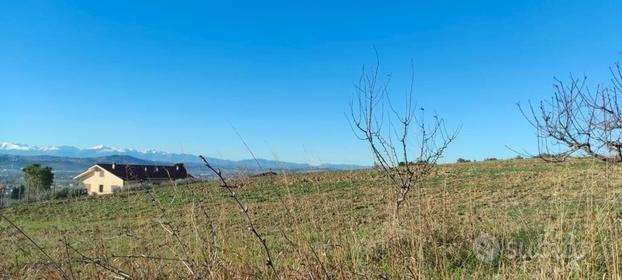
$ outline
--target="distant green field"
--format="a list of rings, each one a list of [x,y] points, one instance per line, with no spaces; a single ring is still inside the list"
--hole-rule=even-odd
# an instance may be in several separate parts
[[[393,215],[394,188],[380,172],[372,170],[284,175],[233,181],[240,186],[236,191],[241,201],[246,204],[259,232],[263,235],[274,258],[275,274],[264,264],[266,259],[260,242],[251,234],[239,208],[217,181],[160,187],[151,190],[121,193],[107,196],[52,201],[11,206],[0,211],[44,250],[39,250],[22,234],[5,220],[0,220],[0,277],[5,278],[47,279],[64,278],[109,278],[127,274],[135,279],[184,278],[333,278],[337,279],[450,278],[555,278],[615,278],[622,275],[622,168],[585,160],[556,164],[533,160],[512,160],[440,165],[423,184],[421,198],[413,191],[397,220]]]

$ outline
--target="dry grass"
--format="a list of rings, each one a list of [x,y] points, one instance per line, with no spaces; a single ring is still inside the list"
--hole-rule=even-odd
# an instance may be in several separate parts
[[[392,219],[392,203],[395,193],[381,173],[373,171],[319,173],[257,178],[234,182],[244,186],[236,190],[238,196],[245,204],[272,252],[276,274],[267,267],[262,245],[248,231],[245,220],[234,202],[215,182],[160,188],[150,191],[21,205],[1,210],[51,256],[52,262],[5,220],[0,221],[0,277],[29,279],[82,278],[122,278],[126,274],[135,279],[197,278],[231,279],[278,278],[391,279],[395,278],[430,279],[464,278],[617,279],[622,273],[622,211],[620,200],[622,193],[622,167],[583,160],[554,164],[533,160],[514,160],[442,165],[425,181],[421,201],[412,196],[403,207],[399,223]]]

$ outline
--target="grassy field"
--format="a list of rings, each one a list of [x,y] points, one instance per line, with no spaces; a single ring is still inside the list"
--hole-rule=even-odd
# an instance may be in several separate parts
[[[564,163],[547,163],[537,160],[511,160],[439,165],[423,184],[420,198],[413,192],[397,219],[393,214],[395,191],[381,173],[374,170],[283,175],[235,181],[242,186],[235,190],[241,201],[247,205],[257,229],[263,236],[273,257],[275,270],[269,269],[261,243],[249,232],[248,225],[236,203],[217,182],[194,183],[98,197],[61,200],[12,206],[0,211],[26,234],[4,220],[0,220],[0,278],[46,279],[65,278],[73,279],[121,277],[126,274],[135,279],[191,278],[242,279],[264,278],[395,279],[486,279],[490,278],[511,279],[540,278],[545,279],[616,279],[622,276],[622,168],[586,160],[575,160]]]

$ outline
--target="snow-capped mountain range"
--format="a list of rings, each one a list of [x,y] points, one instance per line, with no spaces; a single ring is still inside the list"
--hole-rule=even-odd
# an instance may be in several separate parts
[[[4,142],[0,144],[0,154],[28,156],[39,156],[43,155],[52,156],[65,157],[84,158],[99,157],[115,155],[125,155],[147,160],[165,162],[199,162],[198,156],[187,154],[179,154],[153,150],[142,150],[109,147],[102,145],[86,148],[80,148],[72,146],[53,146],[41,147],[22,144]]]
[[[40,147],[14,143],[2,142],[0,145],[0,154],[16,156],[48,156],[70,158],[99,158],[113,156],[128,156],[139,159],[156,162],[167,163],[177,163],[198,164],[201,162],[197,155],[178,153],[172,153],[154,150],[142,150],[120,148],[116,148],[100,145],[88,148],[80,148],[72,146],[54,146]],[[259,166],[264,169],[295,169],[299,170],[320,169],[358,169],[363,166],[344,164],[324,164],[316,166],[304,163],[297,163],[260,159],[256,160],[252,159],[240,160],[235,161],[208,157],[208,160],[214,165],[225,168],[240,168],[255,169]]]

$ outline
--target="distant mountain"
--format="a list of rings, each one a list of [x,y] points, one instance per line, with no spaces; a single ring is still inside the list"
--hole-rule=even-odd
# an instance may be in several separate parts
[[[124,149],[116,148],[100,145],[88,148],[79,148],[71,146],[56,146],[40,147],[4,142],[0,144],[0,154],[28,156],[38,156],[43,155],[65,157],[85,158],[102,157],[116,155],[125,155],[146,160],[168,162],[199,162],[198,156],[187,154],[181,154],[171,153],[153,150],[149,150],[141,151],[133,149]]]
[[[83,170],[97,162],[111,162],[131,164],[161,164],[184,163],[190,173],[196,176],[211,176],[197,155],[172,153],[154,150],[138,151],[140,150],[114,148],[101,145],[89,148],[79,148],[71,146],[57,146],[39,147],[5,142],[0,144],[0,171],[12,170],[14,172],[18,171],[25,166],[32,163],[38,163],[51,167],[58,172],[74,173]],[[252,173],[260,171],[273,170],[303,171],[314,170],[345,170],[366,168],[362,166],[338,164],[325,164],[317,166],[304,163],[298,163],[261,159],[251,159],[235,161],[216,158],[207,158],[210,163],[228,173],[235,172],[248,172]]]
[[[0,154],[0,182],[9,182],[18,183],[22,181],[23,177],[22,170],[25,166],[36,163],[45,166],[52,167],[55,177],[55,184],[64,185],[75,183],[73,178],[89,167],[97,163],[137,164],[150,165],[170,165],[174,162],[152,161],[125,155],[116,155],[97,157],[84,158],[51,156],[46,155],[34,156],[12,155]],[[360,169],[360,166],[340,165],[328,165],[314,166],[307,164],[292,163],[259,159],[257,161],[253,160],[231,161],[212,158],[207,158],[210,163],[221,170],[225,175],[230,176],[251,175],[269,170],[280,171],[298,172],[328,170]],[[190,174],[196,177],[210,178],[215,175],[201,163],[197,162],[185,162],[186,168]]]
[[[84,170],[96,163],[100,163],[115,162],[129,164],[142,164],[149,165],[166,164],[157,162],[140,159],[129,156],[123,156],[117,155],[92,158],[78,158],[49,156],[30,156],[8,155],[0,155],[0,170],[7,170],[20,169],[28,165],[36,163],[46,166],[52,167],[54,171],[64,172]]]

